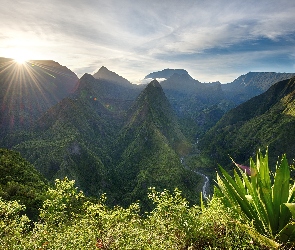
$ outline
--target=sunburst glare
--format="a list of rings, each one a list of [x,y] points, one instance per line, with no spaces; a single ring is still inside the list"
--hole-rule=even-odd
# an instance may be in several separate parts
[[[15,49],[11,54],[11,55],[15,62],[17,62],[19,64],[23,64],[28,61],[31,57],[28,51],[21,49]]]
[[[68,75],[59,64],[52,61],[38,60],[31,61],[24,57],[14,57],[14,59],[4,59],[0,60],[0,109],[2,113],[2,116],[0,120],[0,130],[1,128],[1,124],[11,129],[21,126],[31,126],[32,122],[37,119],[39,115],[64,97],[65,93],[68,93],[73,87],[73,82],[76,82],[76,75]]]

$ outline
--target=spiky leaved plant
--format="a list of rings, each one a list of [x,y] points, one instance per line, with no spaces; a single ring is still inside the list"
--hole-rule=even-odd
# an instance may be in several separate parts
[[[220,166],[221,175],[217,174],[217,186],[214,191],[214,195],[222,198],[224,205],[233,207],[244,214],[253,224],[259,233],[271,238],[279,240],[281,242],[295,242],[295,185],[290,185],[290,169],[285,155],[283,155],[280,164],[276,167],[276,171],[273,177],[270,171],[268,164],[268,151],[266,150],[265,156],[259,151],[257,155],[256,165],[251,158],[249,171],[244,167],[244,171],[240,169],[240,175],[235,169],[233,178]]]

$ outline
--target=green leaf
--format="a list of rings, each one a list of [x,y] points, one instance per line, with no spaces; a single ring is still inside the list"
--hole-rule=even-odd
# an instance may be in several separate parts
[[[248,177],[244,172],[241,173],[244,180],[246,186],[248,190],[249,195],[251,195],[252,201],[252,205],[253,213],[257,215],[256,216],[254,222],[257,228],[257,229],[260,233],[264,233],[266,231],[264,230],[269,231],[269,230],[268,226],[269,222],[266,211],[265,212],[265,207],[264,207],[259,195],[257,191],[257,189],[253,188],[253,186]]]
[[[290,222],[292,223],[289,223],[279,232],[278,237],[279,238],[281,242],[286,242],[291,241],[291,242],[295,240],[295,224],[294,222]]]
[[[289,194],[290,170],[289,169],[288,163],[286,159],[286,156],[284,155],[281,162],[280,166],[277,168],[274,180],[273,191],[273,200],[274,214],[273,221],[277,228],[275,229],[278,231],[282,229],[284,225],[288,222],[289,218],[289,214],[284,207],[281,207],[281,204],[288,202]]]
[[[288,208],[291,213],[293,220],[295,220],[295,203],[284,203],[284,205]]]
[[[249,203],[249,202],[244,194],[245,192],[242,191],[231,177],[221,166],[220,168],[224,176],[224,179],[223,179],[217,175],[218,184],[223,193],[228,200],[232,205],[233,207],[238,206],[240,207],[245,214],[250,220],[254,220],[255,222],[259,223],[259,219],[256,212],[253,209]],[[260,222],[259,228],[263,228]]]

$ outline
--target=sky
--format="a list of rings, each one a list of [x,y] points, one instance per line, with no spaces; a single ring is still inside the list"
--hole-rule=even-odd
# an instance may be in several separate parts
[[[56,61],[72,70],[80,77],[85,73],[95,73],[102,65],[134,83],[140,82],[147,74],[167,68],[179,68],[186,69],[193,78],[203,82],[219,81],[223,83],[231,82],[237,77],[250,71],[295,72],[295,1],[289,0],[175,0],[0,0],[0,57],[28,60],[39,59]]]

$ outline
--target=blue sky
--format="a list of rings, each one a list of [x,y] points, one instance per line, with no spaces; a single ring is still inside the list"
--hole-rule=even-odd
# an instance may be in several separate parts
[[[295,72],[295,0],[242,0],[229,1],[225,0],[94,0],[0,0],[1,5],[0,14],[0,57],[35,59],[52,59],[68,67],[80,76],[86,73],[92,73],[96,71],[103,65],[133,82],[137,82],[150,72],[161,70],[165,68],[185,68],[192,77],[203,82],[218,81],[225,83],[230,82],[242,74],[253,71]]]

